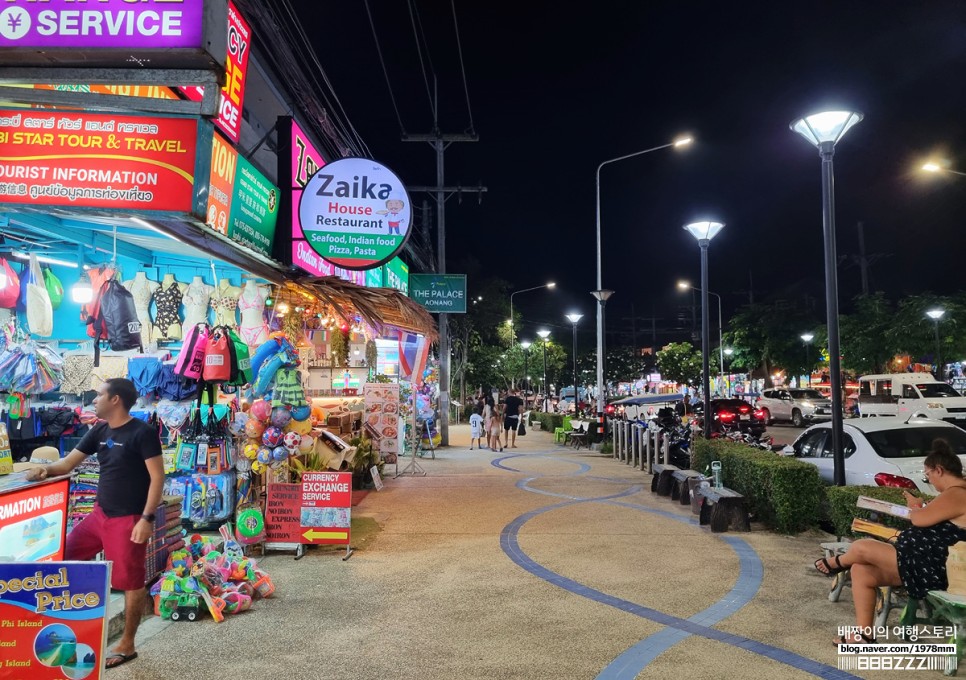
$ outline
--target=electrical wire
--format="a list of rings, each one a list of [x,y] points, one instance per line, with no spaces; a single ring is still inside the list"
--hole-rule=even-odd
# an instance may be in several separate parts
[[[365,6],[380,62],[394,111],[402,134],[406,134],[402,119],[397,104],[381,49],[369,3],[369,0],[364,0]]]
[[[468,89],[468,84],[462,51],[460,34],[455,7],[455,0],[451,0],[452,11],[460,64],[463,80],[464,88],[469,120],[469,132],[475,135],[475,128]]]
[[[429,84],[429,80],[423,56],[423,52],[416,24],[416,13],[414,7],[413,0],[407,0],[408,7],[419,59],[425,85],[429,101],[430,109],[433,115],[434,127],[437,127],[438,118],[436,104]],[[436,75],[433,71],[433,75],[434,85],[436,82]],[[427,46],[427,58],[428,56],[428,44]]]

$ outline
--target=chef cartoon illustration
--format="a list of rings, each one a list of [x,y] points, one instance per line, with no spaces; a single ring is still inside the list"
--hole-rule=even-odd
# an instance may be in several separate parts
[[[401,235],[400,229],[405,220],[403,213],[406,204],[398,194],[393,194],[386,200],[386,209],[382,210],[376,211],[377,214],[386,215],[389,229],[389,235]]]

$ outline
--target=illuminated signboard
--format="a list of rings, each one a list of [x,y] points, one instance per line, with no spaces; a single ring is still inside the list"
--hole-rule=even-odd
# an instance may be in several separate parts
[[[156,117],[35,110],[0,109],[0,203],[27,205],[54,205],[66,207],[191,212],[199,124],[195,118]]]
[[[404,294],[408,294],[409,290],[409,270],[408,265],[397,257],[384,264],[384,287],[391,288],[398,290]]]

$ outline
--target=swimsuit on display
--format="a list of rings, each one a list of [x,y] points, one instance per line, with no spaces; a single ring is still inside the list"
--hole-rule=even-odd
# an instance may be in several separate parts
[[[239,328],[242,340],[244,341],[247,346],[252,347],[260,345],[268,336],[267,329],[263,324],[262,326],[248,327],[243,327]]]
[[[217,298],[211,298],[211,306],[215,311],[217,325],[225,325],[233,328],[238,324],[234,313],[238,306],[238,300],[230,297],[221,297]]]
[[[138,317],[142,322],[141,326],[142,344],[145,346],[151,342],[151,329],[149,309],[153,293],[150,281],[146,279],[142,280],[135,278],[128,289],[133,297],[136,312]]]
[[[155,357],[133,357],[128,362],[128,370],[130,379],[134,384],[141,396],[145,396],[157,389],[160,380],[162,369],[162,363],[160,359]]]
[[[169,331],[172,326],[178,326],[180,330],[181,320],[178,314],[178,310],[183,298],[183,294],[177,282],[173,281],[167,289],[162,286],[155,292],[154,298],[157,309],[155,325],[160,337],[165,338],[169,337]]]
[[[260,345],[268,338],[268,330],[263,321],[261,313],[258,316],[260,323],[256,325],[246,326],[239,327],[242,339],[246,345],[252,347]],[[247,299],[247,294],[244,290],[238,301],[238,308],[243,312],[254,310],[263,311],[266,299],[261,290],[256,287],[256,298],[252,300]]]
[[[924,599],[930,590],[945,590],[948,586],[946,563],[948,555],[948,547],[960,541],[966,540],[966,530],[947,520],[933,526],[919,527],[913,526],[902,531],[896,542],[896,549],[899,574],[911,598]]]
[[[128,374],[128,357],[122,356],[105,356],[102,354],[100,358],[100,365],[92,368],[90,376],[89,389],[96,391],[101,385],[105,381],[112,378],[126,378]]]
[[[238,308],[243,311],[253,309],[264,308],[265,298],[256,287],[257,295],[255,299],[250,301],[247,299],[244,290],[238,301]]]
[[[184,292],[182,300],[185,310],[185,326],[192,326],[198,323],[203,323],[207,321],[207,312],[210,296],[210,287],[203,283],[192,282]]]
[[[60,390],[63,394],[80,395],[90,390],[91,374],[94,362],[93,356],[84,354],[67,354],[64,358],[64,375]]]
[[[197,391],[197,385],[196,381],[189,379],[183,379],[175,373],[175,362],[163,363],[158,381],[157,391],[159,398],[177,401],[194,397]]]

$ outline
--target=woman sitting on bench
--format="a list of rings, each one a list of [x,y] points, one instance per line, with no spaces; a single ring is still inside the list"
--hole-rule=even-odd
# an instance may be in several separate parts
[[[866,634],[873,626],[877,587],[904,586],[912,598],[922,600],[930,590],[945,590],[948,586],[946,567],[949,546],[966,539],[966,481],[963,477],[963,464],[944,439],[936,439],[924,461],[924,474],[940,494],[926,506],[922,500],[904,491],[912,526],[900,533],[894,545],[874,539],[861,539],[852,543],[847,552],[830,559],[824,558],[815,561],[815,569],[830,577],[850,569],[858,632],[838,639],[837,644],[860,642],[874,643],[874,638]]]

